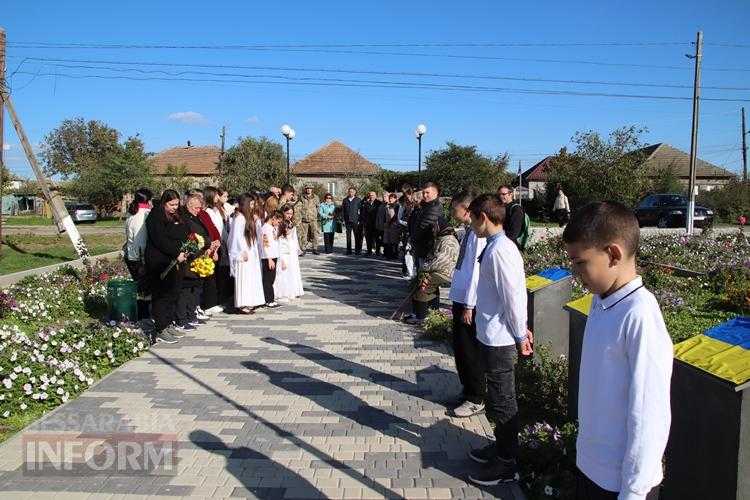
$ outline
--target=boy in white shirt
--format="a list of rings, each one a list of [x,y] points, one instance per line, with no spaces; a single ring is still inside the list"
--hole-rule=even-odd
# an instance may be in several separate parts
[[[515,243],[504,234],[503,223],[506,214],[501,199],[493,194],[484,194],[473,200],[469,206],[472,227],[478,238],[486,238],[486,246],[478,258],[480,265],[477,293],[475,319],[486,383],[486,414],[495,424],[495,442],[481,449],[470,451],[470,459],[486,465],[481,471],[470,475],[469,480],[479,485],[490,486],[518,479],[517,459],[519,446],[518,440],[519,422],[514,370],[518,352],[525,356],[531,355],[533,338],[527,328],[527,297],[523,259]]]
[[[578,406],[579,430],[577,441],[577,465],[580,471],[576,486],[576,498],[584,500],[595,499],[637,500],[657,497],[657,487],[662,479],[662,457],[667,442],[671,420],[670,401],[670,386],[673,358],[673,348],[656,299],[644,286],[636,271],[636,258],[640,232],[637,220],[630,209],[617,202],[597,202],[585,206],[576,213],[564,231],[563,237],[573,270],[591,292],[595,294],[585,329],[580,370]]]
[[[457,371],[463,390],[462,394],[453,413],[456,417],[466,418],[484,411],[486,388],[484,370],[482,369],[480,344],[477,338],[476,322],[474,317],[477,295],[477,288],[479,276],[479,264],[477,259],[486,245],[486,238],[479,238],[471,228],[471,220],[468,208],[474,197],[472,193],[464,191],[452,199],[453,217],[464,224],[465,232],[460,244],[459,254],[451,282],[449,298],[452,302],[452,336],[454,356]]]
[[[274,289],[273,287],[276,275],[276,265],[280,256],[280,250],[277,232],[277,228],[283,217],[282,212],[276,212],[270,214],[261,228],[260,254],[261,260],[263,288],[267,307],[272,308],[281,307],[275,300]]]

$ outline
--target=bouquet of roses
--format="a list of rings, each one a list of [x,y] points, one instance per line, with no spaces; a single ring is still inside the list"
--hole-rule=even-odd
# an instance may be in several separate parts
[[[205,241],[201,235],[196,233],[190,233],[185,242],[183,242],[180,248],[180,253],[185,253],[189,257],[196,254],[204,247]],[[174,259],[166,269],[161,273],[160,277],[163,281],[171,270],[178,264],[178,260]]]

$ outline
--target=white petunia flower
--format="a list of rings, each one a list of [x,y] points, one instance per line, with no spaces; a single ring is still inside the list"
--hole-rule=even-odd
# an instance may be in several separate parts
[[[27,406],[25,403],[21,403],[20,405],[20,409],[23,410],[24,410],[28,407]]]
[[[3,380],[3,385],[8,389],[10,389],[12,387],[12,383],[11,379],[6,378],[4,379]]]

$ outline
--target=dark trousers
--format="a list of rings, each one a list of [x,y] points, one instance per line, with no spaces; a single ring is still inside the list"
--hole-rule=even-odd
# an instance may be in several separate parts
[[[375,233],[375,251],[378,256],[381,252],[381,248],[385,247],[383,241],[384,237],[384,231],[382,230],[377,230],[376,228]]]
[[[178,299],[181,294],[181,278],[176,270],[173,269],[162,281],[159,275],[161,271],[155,270],[150,271],[152,278],[151,284],[152,298],[152,308],[151,312],[155,328],[155,332],[160,332],[169,326],[172,322],[176,320],[176,311]]]
[[[234,286],[232,277],[230,275],[230,271],[229,266],[221,265],[216,267],[216,272],[215,272],[218,300],[218,304],[223,305],[232,303],[233,301]]]
[[[176,312],[176,321],[180,326],[196,320],[196,308],[200,303],[203,287],[202,279],[184,278],[177,301]]]
[[[452,340],[456,369],[463,388],[463,398],[476,404],[484,402],[486,393],[485,373],[482,364],[481,344],[477,339],[476,324],[474,318],[476,312],[472,309],[472,321],[469,326],[462,320],[464,309],[463,304],[453,302],[452,307],[453,328],[452,333]]]
[[[216,272],[214,274],[203,279],[203,287],[201,301],[201,308],[204,310],[210,309],[218,304],[218,289],[216,277]]]
[[[515,388],[515,376],[514,371],[517,358],[517,350],[516,345],[493,347],[480,344],[486,380],[486,416],[495,423],[495,434],[498,456],[507,460],[517,460],[519,445],[518,438],[519,428],[518,409]]]
[[[368,254],[372,254],[376,247],[377,241],[377,230],[373,227],[365,227],[365,236],[367,252]]]
[[[569,217],[567,210],[563,209],[559,209],[555,210],[555,217],[558,222],[559,227],[562,227],[568,223]]]
[[[274,302],[275,298],[273,286],[275,280],[277,259],[262,259],[262,282],[265,300],[267,304]],[[274,269],[269,268],[269,261],[274,261]]]
[[[362,243],[363,229],[361,224],[348,222],[346,224],[347,255],[352,253],[352,236],[354,236],[354,247],[355,253],[360,254],[362,250]]]
[[[581,471],[577,469],[575,500],[617,500],[619,493],[606,490],[602,488],[590,479]],[[655,487],[646,496],[646,500],[657,500],[659,496],[659,487]]]
[[[140,261],[133,261],[126,259],[124,260],[134,282],[136,282],[138,295],[137,300],[137,319],[140,320],[146,319],[151,317],[150,309],[151,301],[151,281],[146,270],[144,263]]]
[[[324,252],[329,254],[333,252],[334,237],[335,233],[333,232],[325,232],[323,233],[324,245]]]

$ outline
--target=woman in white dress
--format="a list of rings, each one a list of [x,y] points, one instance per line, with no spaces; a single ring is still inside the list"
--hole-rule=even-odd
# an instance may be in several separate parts
[[[297,231],[292,222],[294,211],[292,205],[287,205],[281,208],[284,216],[283,221],[279,226],[280,262],[277,268],[276,278],[274,284],[274,292],[277,299],[287,300],[297,298],[305,294],[304,292],[299,261],[299,245],[297,237]]]
[[[232,229],[230,235],[229,253],[232,274],[235,284],[235,305],[242,314],[254,314],[254,308],[265,304],[265,298],[263,293],[260,260],[258,252],[256,227],[253,215],[254,209],[254,200],[251,196],[243,195],[240,199],[238,210],[232,221]]]

